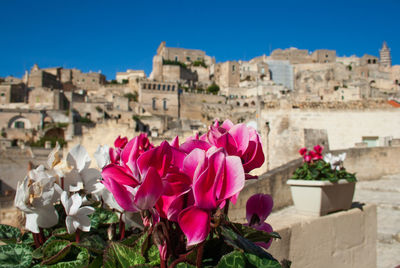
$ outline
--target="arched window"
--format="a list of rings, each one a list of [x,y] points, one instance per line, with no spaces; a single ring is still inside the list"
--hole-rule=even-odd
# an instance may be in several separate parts
[[[152,109],[155,110],[156,110],[156,98],[153,98],[152,101]]]

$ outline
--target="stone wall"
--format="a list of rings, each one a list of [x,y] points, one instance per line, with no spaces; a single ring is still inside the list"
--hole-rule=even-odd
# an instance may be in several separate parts
[[[377,146],[384,145],[385,138],[389,137],[396,138],[400,138],[400,109],[368,109],[368,105],[364,110],[353,109],[333,110],[326,109],[320,110],[313,109],[263,110],[261,114],[260,127],[265,153],[269,159],[270,168],[277,167],[299,157],[298,150],[304,146],[304,129],[326,129],[331,150],[336,150],[354,147],[355,143],[363,141],[363,137],[378,137]],[[266,125],[267,121],[269,124],[269,134],[268,134]],[[263,171],[267,171],[267,166],[265,163]]]
[[[332,268],[336,267],[349,268],[357,267],[370,268],[375,268],[377,263],[377,253],[376,249],[377,233],[377,209],[375,205],[365,205],[361,208],[355,208],[345,211],[334,213],[321,217],[310,217],[297,215],[296,213],[282,213],[272,214],[266,221],[281,235],[282,239],[273,241],[271,246],[268,251],[278,260],[287,259],[293,262],[291,268],[316,267]]]

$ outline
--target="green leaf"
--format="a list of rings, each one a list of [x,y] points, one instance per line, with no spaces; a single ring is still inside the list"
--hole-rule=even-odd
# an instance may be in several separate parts
[[[66,240],[55,240],[50,242],[44,247],[43,252],[43,257],[44,259],[42,263],[43,264],[47,265],[56,263],[63,259],[70,251],[71,249],[71,242]]]
[[[126,238],[122,241],[120,242],[125,245],[130,246],[134,245],[142,235],[143,234],[134,234]]]
[[[103,257],[104,256],[100,255],[98,256],[89,264],[88,268],[97,268],[102,266],[103,262]]]
[[[19,240],[20,240],[22,236],[21,231],[17,228],[12,226],[0,224],[0,240],[8,244],[9,243],[16,243],[18,239]]]
[[[4,245],[0,246],[0,267],[5,268],[12,267],[12,268],[16,267],[21,268],[30,266],[32,261],[32,248],[29,246],[25,244],[7,244],[9,245]]]
[[[182,262],[180,263],[179,263],[174,267],[181,268],[193,268],[197,267],[188,263]]]
[[[211,239],[207,239],[204,245],[204,248],[203,259],[202,263],[204,267],[215,267],[218,263],[220,261],[221,257],[233,251],[233,247],[227,244],[222,238],[217,238],[215,237]]]
[[[107,245],[107,244],[99,235],[95,234],[96,235],[92,235],[84,237],[79,244],[79,246],[82,246],[86,248],[90,251],[97,253],[102,253],[106,247]]]
[[[55,229],[52,233],[52,235],[57,237],[63,239],[71,241],[74,241],[75,239],[75,234],[69,234],[66,229],[65,227]]]
[[[248,253],[250,253],[256,255],[261,258],[265,258],[273,260],[275,260],[271,255],[255,244],[247,239],[236,233],[229,228],[221,226],[221,233],[222,235],[225,239],[227,243],[238,249],[240,249]]]
[[[31,232],[25,232],[22,236],[21,238],[22,242],[22,243],[27,244],[34,244],[34,241],[33,236]]]
[[[147,260],[151,266],[156,266],[160,264],[160,260],[159,251],[156,245],[153,244],[149,249],[146,254]]]
[[[146,261],[144,257],[140,254],[140,250],[126,246],[120,243],[116,242],[112,242],[106,249],[104,253],[103,262],[104,268],[125,267],[129,267],[135,265],[141,264],[145,264]]]
[[[255,267],[272,268],[281,268],[281,266],[279,262],[275,260],[265,259],[267,258],[261,258],[253,254],[248,253],[244,253],[245,256],[248,262]]]
[[[83,247],[78,246],[72,243],[70,247],[71,247],[71,249],[64,259],[59,262],[55,264],[50,266],[50,267],[55,268],[80,268],[87,267],[89,264],[89,257],[90,257],[87,249]]]
[[[281,238],[279,234],[280,233],[274,232],[269,233],[264,231],[258,230],[252,227],[238,223],[236,223],[230,222],[230,224],[236,232],[245,238],[253,242],[263,242],[267,243],[271,239],[275,238],[276,239],[281,239]]]
[[[91,220],[91,228],[95,229],[99,228],[100,224],[101,225],[107,224],[106,225],[119,222],[119,219],[116,213],[110,210],[105,209],[100,207],[101,208],[96,208],[94,213],[88,216]]]
[[[246,267],[246,260],[244,254],[241,252],[236,250],[232,252],[223,256],[216,267],[219,268],[228,268],[230,267],[235,268],[242,267]]]

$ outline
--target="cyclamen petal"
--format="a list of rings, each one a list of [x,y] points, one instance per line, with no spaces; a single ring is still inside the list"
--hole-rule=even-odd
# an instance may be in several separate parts
[[[222,150],[218,150],[208,158],[208,166],[200,175],[197,180],[193,182],[193,191],[196,205],[201,208],[206,209],[213,209],[217,208],[217,198],[216,193],[220,183],[223,183],[219,180],[222,180],[224,175],[225,161],[225,155]]]
[[[248,145],[249,145],[250,135],[248,128],[245,124],[238,124],[236,125],[235,125],[230,129],[228,133],[233,137],[236,143],[236,155],[240,156],[244,154],[247,149]]]
[[[246,218],[249,223],[251,222],[251,218],[253,217],[253,213],[257,215],[260,221],[259,222],[260,224],[264,222],[271,212],[273,207],[273,200],[271,196],[267,194],[255,194],[249,198],[246,204]]]
[[[79,145],[74,146],[69,152],[66,159],[69,166],[76,168],[79,172],[89,167],[91,162],[90,156],[89,155],[86,150],[82,145],[78,144]]]
[[[114,180],[118,183],[122,185],[127,185],[132,187],[136,187],[139,183],[137,179],[133,177],[127,169],[121,166],[119,166],[114,164],[110,164],[104,168],[101,174],[102,174],[104,180],[106,181],[110,180]]]
[[[165,175],[170,164],[172,159],[172,153],[171,146],[165,140],[161,145],[148,151],[144,153],[138,158],[137,163],[139,169],[142,176],[146,174],[149,168],[150,167],[154,167],[162,178]]]
[[[195,206],[192,206],[185,209],[179,214],[178,221],[179,225],[187,238],[187,246],[195,245],[205,240],[209,234],[210,228],[210,212],[199,208]]]
[[[144,210],[152,208],[156,203],[159,198],[163,192],[163,188],[161,179],[155,168],[150,167],[147,172],[146,176],[141,184],[138,189],[134,198],[134,203],[139,209]]]
[[[254,228],[260,231],[263,231],[268,233],[273,232],[273,230],[272,226],[267,223],[263,222],[265,223],[259,224],[261,225],[257,225],[251,226]],[[255,242],[255,244],[266,249],[268,249],[270,246],[272,242],[272,239],[271,239],[267,242]]]
[[[225,172],[225,178],[221,187],[218,195],[217,193],[217,198],[223,200],[228,199],[235,196],[243,189],[245,182],[245,176],[243,168],[241,164],[240,158],[235,156],[227,156],[225,161],[226,165]]]
[[[120,185],[120,184],[111,179],[106,183],[104,183],[106,187],[113,195],[115,199],[118,204],[122,208],[127,211],[135,212],[138,211],[137,207],[135,206],[133,201],[134,197],[132,193],[133,188],[129,186]]]
[[[188,176],[194,180],[198,177],[200,173],[204,170],[206,163],[205,164],[206,155],[205,151],[204,151],[200,149],[196,148],[188,154],[184,160],[183,165],[183,172],[188,175]]]

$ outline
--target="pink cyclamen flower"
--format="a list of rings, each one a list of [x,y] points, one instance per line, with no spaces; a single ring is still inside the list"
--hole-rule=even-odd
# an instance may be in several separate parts
[[[224,149],[212,147],[206,152],[200,149],[194,149],[187,157],[192,165],[187,167],[186,171],[189,176],[193,178],[193,184],[192,188],[194,200],[194,204],[183,209],[179,214],[178,219],[178,223],[185,234],[187,238],[187,245],[189,246],[197,244],[205,240],[210,230],[211,211],[225,206],[226,201],[237,195],[243,189],[245,180],[244,170],[239,157],[227,155]]]
[[[163,191],[163,186],[160,175],[166,173],[163,169],[169,166],[165,163],[171,159],[158,152],[166,149],[164,148],[169,145],[165,142],[158,147],[147,151],[143,147],[143,139],[148,137],[139,135],[126,144],[120,155],[120,164],[112,163],[103,168],[102,174],[103,178],[103,183],[106,187],[113,195],[118,204],[126,211],[135,211],[148,210],[153,214],[153,208]],[[147,161],[149,165],[143,164]],[[157,215],[152,215],[155,217],[152,218],[157,218]],[[151,158],[151,161],[145,160]]]
[[[261,140],[258,133],[255,129],[244,124],[238,124],[234,125],[230,120],[225,120],[221,126],[220,126],[217,120],[211,127],[207,134],[207,139],[211,145],[218,147],[223,147],[229,155],[235,155],[240,157],[242,162],[245,173],[248,173],[252,170],[261,166],[264,162],[265,158],[263,153]],[[255,178],[247,174],[246,174],[246,178]]]
[[[248,225],[258,230],[267,232],[269,233],[273,231],[272,227],[267,223],[265,223],[266,218],[270,215],[273,205],[273,200],[271,196],[267,194],[255,194],[249,198],[246,204],[246,218],[248,222]],[[268,249],[272,242],[272,239],[267,242],[269,243],[261,242],[256,242],[256,244],[266,249]]]
[[[324,148],[323,146],[317,145],[315,146],[314,147],[314,151],[318,154],[320,155],[320,153],[321,155]]]
[[[304,147],[300,149],[299,152],[300,155],[304,156],[307,152],[308,151],[306,147]]]

